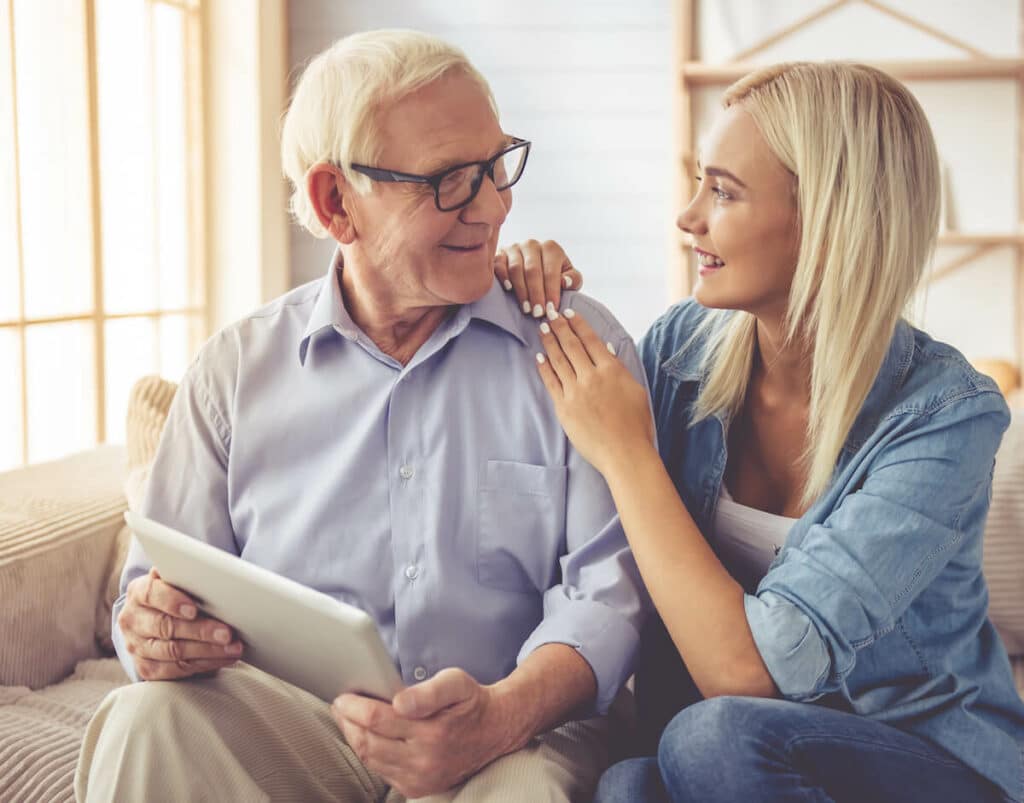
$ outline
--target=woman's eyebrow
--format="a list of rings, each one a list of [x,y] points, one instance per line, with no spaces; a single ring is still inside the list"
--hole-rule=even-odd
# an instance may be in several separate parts
[[[747,186],[743,181],[727,170],[709,165],[702,170],[707,175],[722,177],[727,178],[741,187],[746,188]]]

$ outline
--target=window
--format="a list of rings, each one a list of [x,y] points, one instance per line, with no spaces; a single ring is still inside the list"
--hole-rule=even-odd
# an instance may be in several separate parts
[[[178,378],[207,333],[203,236],[201,104],[201,20],[198,0],[0,0],[0,373],[0,469],[53,458],[103,442],[123,442],[127,395],[135,379],[150,372]]]

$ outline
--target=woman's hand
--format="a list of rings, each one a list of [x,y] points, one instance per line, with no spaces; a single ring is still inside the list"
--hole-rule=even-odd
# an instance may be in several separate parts
[[[531,314],[536,318],[542,317],[547,309],[547,304],[551,303],[558,310],[562,289],[582,289],[582,276],[572,265],[561,246],[550,240],[541,243],[535,240],[528,240],[498,250],[494,263],[495,275],[506,290],[514,293],[525,314]]]
[[[556,412],[567,435],[581,455],[607,478],[611,472],[629,465],[631,456],[654,443],[654,428],[649,407],[647,391],[615,356],[612,344],[603,342],[582,317],[568,308],[563,315],[541,324],[541,337],[546,353],[537,355],[539,373],[554,402]]]

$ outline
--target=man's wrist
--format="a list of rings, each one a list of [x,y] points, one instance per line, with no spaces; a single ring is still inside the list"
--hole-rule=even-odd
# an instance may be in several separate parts
[[[495,750],[494,758],[514,752],[524,747],[535,736],[535,728],[528,715],[529,706],[524,704],[507,678],[485,687],[488,697],[487,726],[494,736]]]
[[[526,746],[536,735],[546,732],[590,708],[597,692],[596,678],[591,667],[575,649],[563,643],[547,643],[534,650],[519,667],[504,679],[484,688],[488,695],[487,723],[495,729],[501,752],[496,753],[495,757],[516,751]]]

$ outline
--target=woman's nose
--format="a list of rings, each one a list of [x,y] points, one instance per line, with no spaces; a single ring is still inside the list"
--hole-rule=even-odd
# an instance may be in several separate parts
[[[681,211],[676,220],[676,224],[679,229],[685,232],[696,235],[706,233],[707,229],[705,218],[698,206],[699,192],[685,208]]]

